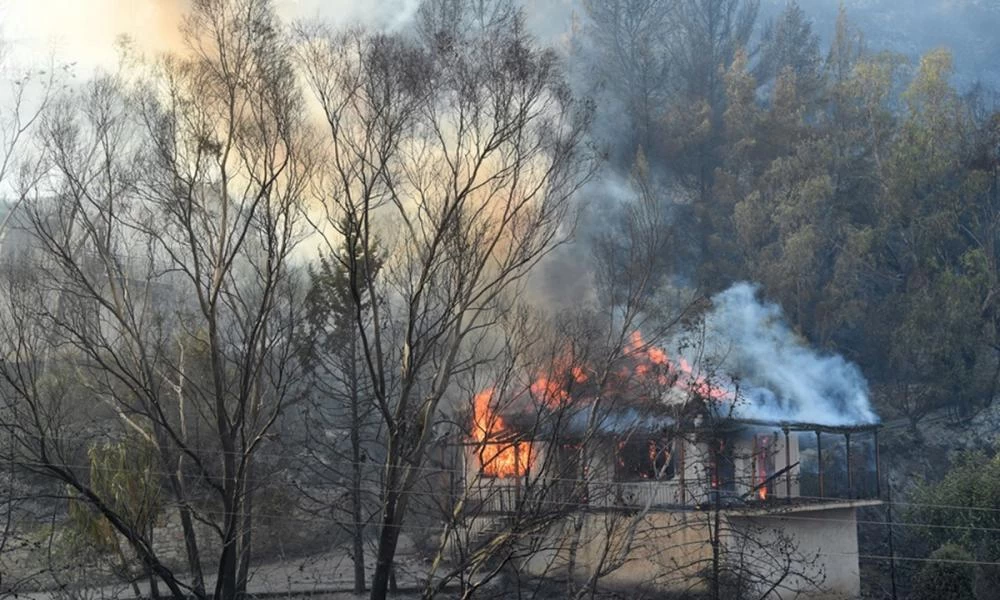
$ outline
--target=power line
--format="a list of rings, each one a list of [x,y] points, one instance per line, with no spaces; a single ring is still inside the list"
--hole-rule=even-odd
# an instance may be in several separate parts
[[[484,474],[479,470],[456,467],[404,465],[405,469],[424,472],[427,479],[434,475],[460,475],[468,481],[479,482],[479,486],[496,490],[516,487],[527,488],[553,484],[568,483],[602,487],[615,487],[640,490],[648,486],[679,487],[680,477],[669,479],[627,480],[567,477],[553,477],[543,470],[517,478],[494,477]],[[345,458],[334,458],[323,461],[313,456],[312,461],[319,461],[317,468],[338,465],[345,467],[364,466],[371,468],[371,474],[385,470],[385,463],[378,461],[352,461]],[[0,464],[42,469],[49,467],[49,463],[33,460],[1,459]],[[77,463],[60,462],[51,464],[56,467],[71,469],[89,470],[95,468],[99,470],[116,470],[116,467]],[[698,477],[687,480],[685,487],[681,488],[686,493],[693,489],[699,488],[708,482],[708,470],[706,466]],[[843,498],[835,496],[794,495],[796,499],[825,501],[840,500],[858,500],[866,498]],[[727,478],[734,484],[754,486],[755,479],[751,476]],[[275,483],[274,476],[243,479],[251,483]],[[144,469],[148,473],[161,476],[173,476],[174,472],[157,469]],[[200,472],[196,475],[200,479],[222,479],[221,475],[216,478]],[[288,473],[290,468],[286,467],[279,470]],[[310,482],[287,482],[308,484]],[[499,483],[507,480],[513,483]]]
[[[770,509],[769,513],[762,515],[754,514],[749,517],[763,517],[787,521],[803,521],[862,525],[895,526],[918,528],[1000,533],[1000,528],[990,527],[913,522],[887,521],[864,519],[842,519],[827,517],[811,517],[788,512],[789,508],[799,508],[793,505],[763,506],[746,505],[722,509],[733,516],[740,517],[739,508],[755,510]],[[555,499],[531,498],[527,490],[519,503],[515,500],[512,507],[504,512],[512,514],[529,515],[546,507],[563,510],[568,509],[588,510],[619,509],[659,512],[667,511],[688,512],[681,507],[646,506],[642,501],[632,504],[589,502],[577,502]],[[459,494],[451,495],[415,490],[408,491],[407,496],[428,498],[455,503],[461,500],[486,506],[478,511],[472,511],[472,516],[480,516],[493,514],[498,511],[490,509],[489,504],[499,504],[496,500],[502,496],[501,488],[488,489],[482,494],[471,493],[467,487]],[[265,520],[287,520],[302,522],[317,520],[347,525],[356,524],[313,514],[307,516],[297,517],[287,515],[255,512],[253,517]],[[199,513],[222,516],[222,512],[195,510]],[[824,509],[821,504],[809,506],[818,510]],[[378,490],[371,490],[364,495],[375,495]],[[182,504],[170,503],[175,509]],[[342,488],[341,496],[349,490]],[[829,498],[827,500],[836,501],[841,499]],[[429,528],[436,531],[441,528]],[[317,512],[324,509],[316,508]]]
[[[653,486],[677,480],[626,481],[599,479],[584,479],[568,477],[552,477],[541,474],[536,477],[530,477],[533,481],[532,485],[539,483],[585,483],[598,486],[616,486],[626,488],[634,486]],[[980,512],[1000,513],[1000,508],[980,507],[975,506],[895,501],[893,506],[909,506]],[[323,462],[316,457],[311,457],[325,467],[337,464],[347,467],[360,465],[372,467],[374,471],[382,471],[385,467],[384,463],[377,461],[354,461],[338,458]],[[452,474],[469,475],[470,470],[454,467],[417,466],[407,465],[406,469],[421,471],[433,475],[445,475]],[[45,468],[50,465],[41,461],[32,461],[5,459],[0,460],[0,464],[38,468]],[[55,467],[86,470],[97,468],[103,470],[115,470],[115,467],[103,467],[96,464],[62,463],[52,463]],[[815,496],[798,494],[793,499],[824,501],[842,500],[849,501],[864,498],[841,498],[834,496]],[[247,478],[244,480],[251,483],[274,482],[273,476],[272,477]],[[175,473],[154,469],[145,471],[151,474],[162,476],[170,476]],[[752,477],[738,477],[730,479],[735,483],[753,483]],[[476,473],[476,477],[481,481],[502,481],[504,478],[494,478]],[[494,489],[517,486],[513,484],[497,485],[488,486]],[[692,487],[698,484],[692,482]],[[260,455],[267,456],[267,452]],[[530,484],[521,484],[525,487]]]
[[[809,555],[837,557],[855,557],[859,559],[885,561],[897,560],[910,562],[964,564],[971,565],[1000,566],[1000,562],[996,561],[948,559],[929,557],[897,556],[866,554],[860,552],[824,552],[820,551]],[[368,521],[359,522],[318,516],[300,517],[288,515],[254,515],[259,519],[272,522],[319,522],[352,527],[373,525]],[[435,526],[407,525],[405,524],[400,528],[404,531],[424,531],[439,534],[450,526],[446,524]],[[205,511],[201,514],[209,514],[222,515],[222,512]],[[452,530],[460,530],[464,528],[451,526]],[[483,515],[484,518],[494,515]],[[506,532],[497,532],[498,535]],[[524,535],[536,535],[533,533]],[[710,543],[706,539],[704,543]]]

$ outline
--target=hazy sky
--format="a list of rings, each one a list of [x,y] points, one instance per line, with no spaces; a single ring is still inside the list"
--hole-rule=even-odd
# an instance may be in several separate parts
[[[52,55],[60,62],[77,62],[79,72],[85,73],[96,67],[113,68],[117,58],[114,43],[119,34],[129,34],[142,50],[156,53],[169,49],[179,43],[178,25],[189,0],[0,0],[0,27],[18,63],[46,61]],[[359,21],[390,29],[406,21],[416,9],[417,0],[277,0],[276,5],[283,18],[289,20],[319,15],[325,18],[345,22]]]
[[[2,19],[3,34],[11,48],[18,63],[42,61],[53,55],[60,62],[76,62],[81,70],[89,70],[98,65],[108,68],[113,67],[116,61],[114,42],[118,34],[127,33],[140,43],[144,49],[154,51],[164,50],[177,41],[177,28],[184,0],[3,0]]]
[[[52,54],[61,62],[77,62],[77,75],[87,75],[96,66],[114,68],[116,61],[115,38],[122,33],[130,34],[141,49],[155,53],[176,46],[179,36],[176,29],[189,0],[0,0],[0,29],[19,64],[45,62]],[[1000,0],[847,0],[848,15],[863,31],[874,49],[888,48],[915,58],[933,47],[944,45],[953,48],[960,77],[966,81],[982,78],[996,82],[1000,80],[996,59],[1000,44],[996,31],[1000,24]],[[410,20],[420,0],[274,0],[285,21],[319,16],[329,21],[360,22],[391,30]],[[525,0],[530,26],[550,43],[569,27],[569,15],[579,10],[579,0]],[[800,0],[800,5],[814,18],[817,32],[825,38],[831,36],[838,0]],[[763,0],[763,18],[773,15],[787,0]]]

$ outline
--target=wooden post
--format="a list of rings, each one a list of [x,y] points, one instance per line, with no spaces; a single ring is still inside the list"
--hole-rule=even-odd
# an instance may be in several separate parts
[[[887,514],[888,536],[888,546],[890,563],[891,591],[891,600],[897,600],[896,576],[893,531],[892,496],[891,485],[891,481],[887,484],[888,492]]]
[[[876,498],[881,498],[881,485],[880,462],[880,453],[879,446],[878,429],[873,429],[875,452],[875,465],[876,487]]]
[[[520,441],[514,441],[514,454],[515,470],[514,474],[515,484],[513,504],[511,508],[512,511],[516,510],[519,505],[521,493],[521,480],[522,474],[520,462]]]
[[[816,432],[817,444],[818,479],[819,495],[821,498],[825,497],[824,482],[823,460],[821,438],[821,433],[818,429]]]
[[[787,427],[784,428],[785,448],[785,468],[787,469],[786,474],[786,501],[791,502],[792,493],[791,492],[791,480],[792,476],[790,448],[790,442],[789,431]]]
[[[686,443],[683,437],[674,442],[679,445],[679,478],[680,492],[679,501],[682,506],[686,505],[685,473],[686,471]]]
[[[851,434],[849,433],[845,433],[846,449],[846,462],[847,470],[848,492],[848,498],[854,498],[854,491],[851,452]]]

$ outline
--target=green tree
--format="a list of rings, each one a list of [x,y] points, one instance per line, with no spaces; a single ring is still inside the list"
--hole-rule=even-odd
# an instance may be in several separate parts
[[[800,330],[810,331],[815,320],[814,314],[830,272],[834,244],[842,229],[843,215],[834,207],[830,168],[831,158],[830,142],[808,120],[808,104],[800,93],[795,71],[790,67],[784,68],[773,83],[769,106],[756,105],[754,79],[748,74],[740,75],[737,68],[742,62],[739,54],[727,79],[729,91],[726,121],[729,138],[726,165],[717,171],[714,192],[718,212],[731,215],[729,228],[716,226],[715,248],[721,249],[726,243],[733,248],[726,253],[740,258],[742,275],[762,283],[769,295],[782,303]]]
[[[962,232],[973,197],[983,194],[983,181],[970,167],[966,141],[974,127],[965,106],[949,82],[952,71],[952,58],[946,50],[936,50],[922,58],[917,74],[902,96],[906,110],[890,152],[881,163],[883,190],[878,202],[876,262],[888,283],[880,321],[888,328],[889,362],[894,390],[889,397],[904,404],[896,406],[915,420],[934,407],[949,405],[967,414],[987,389],[984,384],[990,358],[984,351],[981,334],[981,294],[977,277],[981,271]]]
[[[968,549],[975,561],[995,564],[1000,558],[1000,545],[997,541],[997,533],[1000,529],[1000,455],[990,458],[978,451],[960,455],[941,482],[923,484],[914,492],[911,506],[904,516],[907,521],[927,526],[913,529],[919,540],[932,548],[952,544]],[[982,564],[976,570],[976,589],[979,598],[991,598],[1000,583],[1000,570],[990,564]]]
[[[368,450],[377,440],[377,419],[370,385],[364,376],[364,358],[358,343],[358,326],[369,327],[371,303],[381,301],[370,296],[370,287],[359,285],[360,281],[374,281],[384,262],[376,239],[365,245],[360,242],[358,225],[345,218],[338,224],[337,233],[343,237],[342,247],[320,258],[317,268],[310,270],[310,288],[305,300],[308,323],[305,362],[313,378],[315,396],[310,404],[311,414],[307,416],[308,443],[305,449],[310,458],[306,467],[324,480],[343,481],[345,473],[349,482],[347,493],[350,506],[347,512],[352,543],[351,556],[354,566],[354,592],[360,594],[366,591],[364,547],[366,524],[372,516],[365,508],[377,502],[377,496],[370,496],[376,485],[367,486]],[[330,429],[344,428],[348,430],[347,448],[336,438],[332,439],[327,435]]]
[[[594,66],[593,74],[597,80],[591,83],[597,86],[606,86],[604,92],[615,107],[622,106],[629,130],[635,132],[635,136],[619,136],[617,130],[614,136],[616,140],[628,137],[630,148],[623,149],[622,163],[626,165],[640,146],[647,153],[654,152],[662,142],[658,135],[660,117],[669,96],[670,73],[668,68],[667,43],[675,26],[672,3],[655,0],[585,0],[583,4],[586,17],[584,32],[594,55],[586,57]]]
[[[107,501],[110,508],[120,516],[123,524],[151,542],[153,529],[163,506],[163,494],[157,472],[158,455],[148,436],[133,434],[120,441],[91,446],[88,451],[90,488]],[[94,509],[71,488],[68,514],[74,537],[82,546],[113,555],[118,562],[115,568],[122,575],[131,581],[137,597],[142,596],[129,572],[136,563],[142,564],[141,558],[126,551],[118,531],[106,517]],[[148,565],[144,565],[144,573],[150,582],[152,597],[159,597],[156,579]]]
[[[726,119],[730,72],[746,69],[735,63],[749,44],[757,17],[759,5],[758,0],[683,0],[676,3],[677,32],[671,39],[668,48],[673,77],[676,86],[672,101],[664,114],[665,157],[673,175],[689,195],[692,208],[685,217],[690,221],[686,226],[698,232],[693,244],[696,263],[713,260],[712,236],[724,237],[725,233],[716,229],[720,222],[714,215],[721,214],[723,220],[730,212],[717,213],[713,189],[717,170],[723,164],[727,148]],[[714,268],[697,272],[698,282],[710,287],[720,285],[714,275]]]
[[[947,544],[935,551],[930,557],[930,562],[926,563],[916,576],[912,593],[913,600],[972,600],[976,597],[973,592],[974,569],[972,556],[960,546]]]
[[[793,0],[787,4],[778,17],[767,24],[762,33],[758,61],[754,70],[755,77],[763,85],[774,84],[784,72],[793,73],[798,89],[797,94],[810,103],[816,101],[823,90],[823,63],[820,51],[819,38],[813,31],[811,23],[797,1]]]

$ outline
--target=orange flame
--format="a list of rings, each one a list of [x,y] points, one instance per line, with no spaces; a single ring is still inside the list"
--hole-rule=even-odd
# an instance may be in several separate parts
[[[571,389],[573,384],[584,384],[589,380],[589,376],[581,365],[572,365],[572,357],[563,357],[554,361],[547,374],[542,374],[529,385],[529,391],[533,399],[551,407],[565,406],[571,399]]]
[[[477,451],[483,474],[489,477],[503,478],[525,476],[534,459],[531,442],[502,442],[490,441],[506,431],[506,425],[502,417],[491,408],[494,391],[491,387],[477,394],[474,399],[473,425],[472,438],[481,445]]]
[[[757,493],[760,500],[766,500],[768,493],[766,482],[770,475],[768,462],[772,438],[766,435],[754,437],[754,455],[755,471],[753,475],[753,486],[759,486]]]
[[[646,343],[638,330],[631,334],[624,350],[625,361],[614,372],[607,384],[612,388],[621,388],[618,392],[623,392],[638,380],[638,384],[652,384],[686,390],[706,398],[727,399],[733,397],[729,391],[712,385],[704,376],[695,375],[690,364],[682,358],[672,361],[664,349]],[[511,434],[504,420],[492,405],[495,390],[488,387],[474,396],[472,438],[479,445],[478,453],[483,475],[500,478],[524,476],[534,461],[533,446],[529,441],[497,441],[504,434]],[[574,386],[582,386],[590,381],[590,376],[583,366],[575,363],[571,355],[555,360],[548,371],[539,376],[526,389],[534,400],[552,408],[566,407],[581,392]],[[649,451],[651,461],[655,464],[656,446],[650,446]]]
[[[636,376],[646,377],[655,366],[660,373],[657,377],[657,382],[663,385],[672,385],[678,388],[686,389],[703,397],[718,400],[731,398],[731,394],[728,390],[714,386],[704,376],[695,374],[689,362],[683,358],[679,358],[676,362],[672,362],[667,354],[663,349],[646,343],[640,331],[636,330],[631,334],[625,350],[625,355],[641,362],[633,369]],[[628,368],[623,368],[622,375],[628,376]]]

